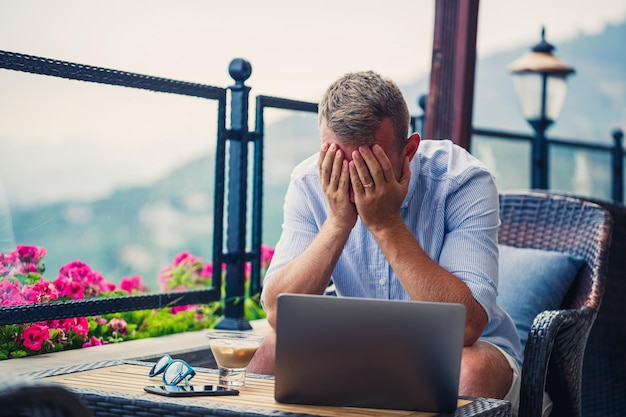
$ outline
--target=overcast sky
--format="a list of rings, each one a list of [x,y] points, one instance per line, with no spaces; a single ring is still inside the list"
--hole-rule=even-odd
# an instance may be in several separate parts
[[[286,0],[180,0],[109,0],[104,2],[29,0],[1,0],[0,5],[0,48],[6,50],[221,86],[231,84],[226,69],[231,58],[242,57],[252,61],[253,73],[249,83],[260,93],[315,100],[327,84],[344,72],[360,69],[374,69],[401,82],[412,81],[429,69],[435,0],[322,0],[308,1]],[[478,53],[483,55],[514,46],[535,44],[542,25],[546,25],[549,40],[556,44],[582,32],[598,32],[608,23],[626,20],[626,2],[622,0],[481,0],[479,14]]]
[[[227,69],[232,58],[241,57],[252,62],[253,72],[247,84],[251,86],[253,95],[263,94],[316,102],[329,83],[347,71],[373,69],[402,83],[413,82],[430,70],[435,0],[317,0],[313,1],[263,0],[216,1],[206,0],[110,0],[103,2],[89,2],[82,0],[0,0],[0,49],[121,70],[224,87],[232,84]],[[121,143],[130,151],[117,162],[141,164],[141,153],[150,143],[151,163],[139,174],[151,180],[189,157],[215,135],[206,126],[207,105],[195,99],[170,97],[164,99],[154,93],[126,92],[106,87],[0,70],[0,143],[12,143],[25,150],[28,144],[59,145],[60,152],[67,152],[67,165],[75,164],[67,149],[75,150],[77,141],[89,137],[102,159],[88,164],[111,170],[104,159]],[[481,0],[479,13],[478,54],[483,56],[514,47],[537,44],[542,24],[546,26],[548,41],[557,45],[582,33],[602,32],[605,24],[626,21],[626,2],[622,0]],[[179,151],[171,152],[171,136],[184,135]],[[0,178],[10,175],[0,167]],[[0,163],[8,163],[6,153]],[[114,172],[107,176],[116,182]]]

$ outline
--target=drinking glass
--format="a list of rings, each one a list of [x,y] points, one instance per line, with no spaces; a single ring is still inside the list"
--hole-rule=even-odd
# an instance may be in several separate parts
[[[247,332],[229,331],[211,331],[206,333],[209,340],[209,345],[218,366],[219,384],[229,386],[245,386],[246,368],[263,340],[262,336]]]

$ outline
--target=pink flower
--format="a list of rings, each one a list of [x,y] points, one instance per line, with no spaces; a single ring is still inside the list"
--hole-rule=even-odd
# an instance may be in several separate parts
[[[67,263],[61,267],[59,271],[59,275],[66,276],[67,276],[71,275],[71,271],[75,270],[86,269],[90,271],[90,269],[88,265],[81,261],[77,260],[75,260]]]
[[[193,305],[183,305],[181,306],[177,306],[171,307],[170,312],[170,314],[176,314],[180,312],[191,310],[195,309],[196,307]]]
[[[92,270],[88,265],[81,261],[76,260],[68,263],[62,266],[59,271],[59,277],[66,277],[74,281],[84,282],[90,284],[95,278],[91,276],[92,274]]]
[[[64,330],[63,327],[63,323],[60,321],[62,320],[51,320],[47,321],[47,326],[52,329],[57,329]]]
[[[73,299],[80,299],[88,297],[95,297],[102,293],[115,290],[116,284],[106,281],[102,275],[96,271],[92,271],[88,265],[80,261],[73,261],[60,268],[58,278],[53,282],[61,296],[68,296]]]
[[[33,264],[24,264],[17,266],[14,270],[14,274],[23,274],[27,275],[30,273],[38,273],[39,271],[37,267]]]
[[[89,341],[84,343],[82,346],[84,348],[95,346],[98,346],[103,345],[108,343],[101,338],[97,338],[94,336],[92,336],[89,340]]]
[[[84,289],[82,285],[78,282],[74,281],[67,277],[59,276],[53,283],[57,291],[59,296],[64,297],[68,297],[71,299],[85,299]]]
[[[50,332],[48,327],[44,324],[40,323],[33,323],[25,329],[22,333],[21,337],[23,340],[24,346],[30,349],[35,351],[39,351],[43,343],[47,341],[51,343],[49,340],[50,336]]]
[[[124,319],[120,318],[114,318],[109,321],[108,325],[112,330],[112,331],[117,333],[126,334],[127,332],[127,328],[126,330],[127,323]]]
[[[31,304],[38,303],[43,303],[58,299],[58,291],[53,283],[41,279],[40,281],[32,285],[25,285],[22,289],[22,294],[26,302]]]
[[[170,290],[181,285],[185,288],[197,288],[206,285],[210,280],[210,275],[206,275],[207,273],[206,266],[201,258],[193,255],[188,252],[182,252],[175,257],[173,263],[160,272],[158,280],[160,289],[165,290]]]
[[[0,253],[0,264],[10,265],[14,263],[14,257],[13,253],[6,254]]]
[[[78,334],[86,337],[89,331],[89,325],[88,321],[86,317],[77,317],[79,318],[68,319],[74,321],[73,327],[73,331]]]
[[[104,278],[99,284],[98,291],[99,289],[98,293],[115,291],[116,289],[116,284],[112,282],[106,281]]]
[[[275,251],[274,249],[266,245],[262,244],[261,247],[261,267],[264,269],[268,268],[270,263]]]
[[[18,244],[15,250],[17,254],[18,259],[23,263],[28,264],[37,264],[47,253],[45,248],[41,247],[31,246],[20,244]]]
[[[88,322],[87,318],[83,317],[79,317],[75,318],[71,318],[59,320],[53,320],[48,322],[49,328],[61,329],[64,333],[68,333],[71,331],[81,336],[86,337],[89,331]]]
[[[90,296],[95,296],[103,292],[115,291],[116,285],[113,283],[109,282],[98,272],[89,270],[91,272],[84,277],[84,281],[87,285],[87,290]]]
[[[142,278],[139,276],[133,276],[127,277],[122,278],[120,284],[120,288],[125,291],[130,295],[135,291],[142,292],[147,290],[146,286],[142,282]]]
[[[207,263],[202,269],[200,273],[201,276],[204,277],[208,277],[208,278],[212,277],[213,271],[213,267],[211,263]]]
[[[7,306],[20,305],[25,303],[24,298],[20,290],[20,286],[19,282],[15,281],[0,281],[0,305]]]
[[[178,255],[174,258],[174,266],[178,266],[182,264],[191,264],[195,262],[198,262],[203,263],[202,259],[193,255],[188,252],[184,251]]]
[[[43,264],[42,259],[46,253],[45,249],[37,247],[24,245],[19,244],[10,254],[0,254],[0,277],[13,277],[17,275],[42,274],[45,268]]]

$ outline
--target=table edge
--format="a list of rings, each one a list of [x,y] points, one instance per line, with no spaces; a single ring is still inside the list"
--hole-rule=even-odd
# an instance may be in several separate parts
[[[164,409],[172,411],[200,412],[209,410],[217,416],[229,417],[234,416],[265,416],[269,415],[277,417],[316,417],[315,415],[289,412],[276,410],[271,411],[247,406],[239,406],[228,404],[220,404],[214,407],[210,403],[195,401],[191,399],[182,399],[153,396],[149,398],[143,395],[104,391],[95,389],[65,387],[93,406],[94,403],[103,406],[102,396],[114,406],[136,408],[145,408],[155,404]],[[474,416],[478,415],[488,417],[505,417],[511,415],[511,405],[509,401],[487,398],[458,397],[462,399],[470,400],[471,402],[460,407],[455,411],[454,416],[459,417]],[[127,364],[132,365],[151,367],[154,363],[138,360],[125,359],[121,360],[107,360],[90,363],[36,371],[22,375],[30,379],[40,379]],[[272,375],[249,374],[249,377],[261,379],[274,380]],[[194,367],[197,372],[212,373],[217,373],[217,370],[208,368]]]

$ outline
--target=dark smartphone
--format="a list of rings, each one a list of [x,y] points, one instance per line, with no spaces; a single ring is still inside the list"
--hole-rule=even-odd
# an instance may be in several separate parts
[[[159,395],[176,397],[199,396],[213,396],[236,395],[240,394],[238,390],[215,385],[191,385],[187,387],[183,386],[171,386],[165,385],[163,386],[145,386],[143,391]]]

